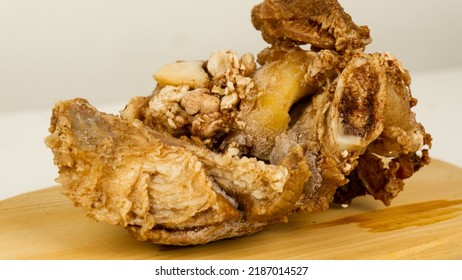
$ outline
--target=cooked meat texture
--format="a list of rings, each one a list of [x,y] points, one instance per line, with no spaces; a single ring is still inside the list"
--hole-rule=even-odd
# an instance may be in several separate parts
[[[60,171],[60,175],[57,181],[63,185],[65,194],[77,205],[86,209],[89,215],[97,220],[128,227],[139,239],[150,239],[158,243],[179,245],[204,243],[212,240],[249,234],[261,229],[266,225],[282,219],[293,208],[301,193],[304,182],[309,175],[308,168],[301,159],[303,155],[297,147],[293,148],[280,166],[271,165],[252,159],[217,154],[182,140],[151,130],[138,121],[128,122],[116,116],[100,113],[83,98],[58,103],[53,111],[50,135],[46,140],[47,145],[51,148]]]
[[[275,44],[281,41],[289,41],[299,44],[309,44],[318,49],[330,49],[342,52],[349,50],[364,49],[371,41],[369,34],[369,30],[367,26],[357,26],[336,0],[266,0],[252,9],[252,22],[256,29],[261,31],[264,40],[271,44]]]
[[[239,57],[236,52],[229,50],[213,52],[208,61],[183,61],[170,64],[161,68],[153,75],[158,85],[150,97],[133,97],[121,114],[122,118],[129,120],[139,119],[145,124],[158,131],[162,131],[177,137],[185,135],[194,137],[201,140],[205,145],[212,146],[221,135],[226,134],[239,127],[236,117],[240,101],[253,93],[254,83],[252,77],[256,67],[254,56],[248,53]]]
[[[307,157],[313,175],[307,183],[301,198],[297,205],[301,209],[311,211],[325,210],[333,200],[337,188],[348,184],[350,178],[357,178],[351,184],[352,191],[358,194],[367,193],[382,201],[387,205],[402,189],[404,179],[408,178],[422,166],[429,163],[427,150],[422,148],[431,146],[431,138],[421,124],[417,122],[411,109],[416,101],[411,95],[409,87],[410,79],[408,74],[397,60],[388,54],[379,54],[361,54],[352,59],[337,79],[322,92],[314,96],[304,109],[302,115],[292,127],[277,137],[270,159],[272,163],[277,164],[284,153],[293,145],[300,145],[306,149]],[[344,194],[337,202],[348,203],[354,196]],[[344,192],[351,189],[347,187],[340,190]],[[354,174],[349,176],[355,170]]]
[[[162,244],[183,245],[198,244],[255,233],[274,223],[287,221],[289,213],[300,211],[312,212],[326,210],[331,203],[349,204],[356,196],[368,194],[388,205],[403,188],[405,180],[430,161],[428,153],[432,139],[411,111],[418,101],[411,95],[409,74],[395,58],[387,53],[365,53],[365,46],[371,41],[367,27],[356,25],[335,0],[266,0],[252,9],[253,24],[271,46],[258,53],[256,62],[252,54],[237,55],[233,50],[217,51],[204,61],[179,61],[163,67],[153,75],[158,85],[150,96],[132,98],[119,116],[100,113],[83,98],[59,102],[53,110],[49,136],[45,141],[53,152],[64,194],[95,219],[126,227],[135,238]],[[311,44],[311,51],[301,49],[302,44]]]
[[[242,129],[233,135],[235,139],[245,139],[245,141],[235,140],[239,142],[245,142],[250,148],[250,153],[254,156],[267,160],[274,146],[274,141],[277,136],[287,130],[291,121],[290,111],[294,104],[303,98],[310,96],[318,92],[332,78],[336,77],[340,62],[337,54],[329,51],[318,52],[305,51],[298,47],[281,48],[277,46],[263,52],[260,57],[265,56],[265,64],[257,69],[253,78],[255,86],[256,94],[248,96],[241,101],[240,110],[237,115],[237,120],[242,123]]]

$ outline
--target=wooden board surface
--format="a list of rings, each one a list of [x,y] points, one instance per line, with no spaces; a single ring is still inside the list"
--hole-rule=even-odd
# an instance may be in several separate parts
[[[347,209],[333,208],[318,214],[299,213],[291,216],[289,223],[275,225],[260,233],[248,237],[214,242],[207,245],[184,247],[161,246],[133,240],[123,228],[103,223],[99,223],[87,218],[83,210],[74,207],[70,201],[60,193],[60,187],[54,187],[14,197],[0,202],[0,259],[462,259],[462,169],[435,160],[406,183],[405,190],[392,203],[388,208],[370,198],[359,198]]]

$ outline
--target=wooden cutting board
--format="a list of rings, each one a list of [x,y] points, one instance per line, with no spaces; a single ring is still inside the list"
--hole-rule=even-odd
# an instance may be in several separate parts
[[[161,246],[133,240],[123,228],[88,219],[82,209],[75,208],[67,198],[61,194],[59,186],[21,195],[0,202],[0,259],[462,259],[462,169],[434,160],[430,165],[408,180],[404,191],[393,201],[391,206],[387,208],[370,198],[358,198],[348,209],[332,208],[322,213],[314,214],[299,213],[291,216],[289,223],[275,225],[260,233],[247,237],[216,242],[200,246],[181,247]]]

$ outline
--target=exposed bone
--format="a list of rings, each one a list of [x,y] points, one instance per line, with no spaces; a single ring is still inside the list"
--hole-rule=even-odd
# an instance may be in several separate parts
[[[423,165],[428,164],[427,155],[420,158],[416,154],[426,144],[430,145],[429,137],[421,125],[416,122],[414,114],[410,110],[411,97],[408,86],[408,75],[399,68],[396,60],[385,54],[363,54],[351,60],[338,78],[328,89],[314,97],[298,121],[288,130],[276,138],[276,145],[270,157],[272,164],[278,164],[282,155],[293,145],[298,144],[306,148],[308,154],[316,155],[316,170],[320,170],[322,183],[308,182],[298,207],[311,211],[327,209],[337,188],[348,183],[348,176],[354,169],[365,152],[377,152],[380,148],[380,154],[397,157],[414,158],[415,164],[406,167],[411,175]],[[366,188],[374,182],[384,181],[375,185],[369,192],[386,204],[402,190],[403,180],[408,177],[394,174],[399,170],[398,161],[391,161],[388,172],[382,165],[377,166],[376,176],[361,176]],[[374,159],[364,156],[372,160],[360,160],[361,174],[372,168]],[[399,121],[385,108],[400,108],[399,116],[405,119]],[[402,131],[392,139],[388,131]],[[411,135],[405,139],[401,137],[405,130]],[[407,108],[403,108],[403,103],[407,102]],[[391,188],[392,183],[398,187]]]
[[[252,10],[252,20],[256,28],[262,31],[263,38],[272,45],[257,55],[258,67],[252,54],[247,53],[239,57],[235,50],[213,52],[208,61],[177,62],[161,68],[153,77],[158,83],[151,96],[132,98],[118,116],[100,113],[84,99],[76,99],[57,103],[53,111],[50,130],[46,143],[51,149],[60,172],[58,180],[63,186],[63,191],[75,204],[84,208],[91,217],[127,228],[135,238],[162,244],[183,245],[198,244],[255,233],[274,223],[286,222],[290,213],[302,210],[313,212],[327,209],[332,201],[346,206],[357,196],[369,194],[387,205],[403,188],[405,179],[430,162],[428,152],[432,139],[415,117],[412,108],[418,101],[411,96],[409,74],[395,58],[387,53],[368,54],[363,51],[370,40],[368,27],[356,25],[335,0],[266,0]],[[302,44],[311,44],[311,50],[301,49]]]

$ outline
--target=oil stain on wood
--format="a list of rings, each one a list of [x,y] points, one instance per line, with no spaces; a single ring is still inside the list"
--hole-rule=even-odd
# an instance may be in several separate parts
[[[440,222],[454,218],[462,213],[462,200],[435,200],[424,202],[397,206],[371,212],[363,213],[313,225],[311,227],[320,228],[349,224],[356,224],[361,228],[368,229],[369,232],[385,232],[402,229],[413,226],[423,226]]]

